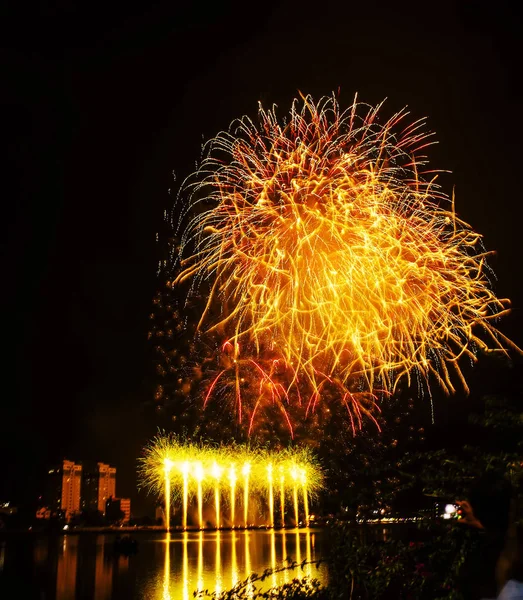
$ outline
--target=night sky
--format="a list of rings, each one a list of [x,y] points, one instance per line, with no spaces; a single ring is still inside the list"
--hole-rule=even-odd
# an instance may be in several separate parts
[[[147,327],[156,285],[157,248],[154,235],[161,227],[164,209],[169,209],[178,183],[193,170],[202,143],[243,113],[255,117],[258,99],[267,107],[276,102],[283,115],[299,91],[318,97],[339,89],[341,105],[349,105],[354,95],[371,104],[388,98],[383,113],[386,117],[408,104],[413,120],[425,116],[440,143],[429,152],[432,166],[453,172],[440,177],[448,194],[455,185],[457,213],[485,236],[486,247],[498,251],[491,263],[499,279],[495,284],[498,295],[513,299],[513,313],[500,328],[519,344],[523,344],[523,295],[521,259],[521,155],[522,125],[519,47],[523,27],[507,0],[492,2],[319,2],[225,3],[129,2],[71,2],[32,4],[10,2],[0,9],[2,28],[2,134],[6,151],[2,181],[3,245],[2,261],[3,391],[0,412],[0,500],[26,501],[37,497],[40,477],[49,463],[62,458],[103,460],[118,467],[117,494],[135,499],[135,464],[142,444],[155,432],[156,422],[144,409],[148,368]]]

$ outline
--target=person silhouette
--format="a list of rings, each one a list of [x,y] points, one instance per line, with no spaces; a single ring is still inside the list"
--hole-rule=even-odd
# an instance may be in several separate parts
[[[507,600],[523,599],[523,595],[515,595],[520,585],[518,578],[521,574],[518,559],[520,546],[515,527],[511,524],[514,517],[513,488],[507,480],[495,473],[487,473],[481,477],[471,489],[467,500],[457,500],[461,517],[458,523],[470,529],[471,544],[470,551],[465,559],[462,571],[461,586],[465,600],[484,600],[496,598]]]

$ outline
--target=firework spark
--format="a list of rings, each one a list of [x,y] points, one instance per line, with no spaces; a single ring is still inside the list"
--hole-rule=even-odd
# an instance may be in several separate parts
[[[404,110],[382,124],[379,120],[381,105],[371,108],[356,101],[343,113],[334,96],[315,103],[310,96],[294,101],[287,121],[278,120],[275,110],[259,109],[259,125],[244,116],[205,145],[202,166],[183,184],[180,197],[186,200],[180,222],[183,228],[179,274],[174,284],[190,281],[193,290],[204,288],[209,297],[198,324],[199,332],[220,337],[225,366],[217,372],[205,397],[206,404],[217,386],[229,386],[240,422],[246,417],[251,429],[261,402],[277,403],[288,419],[285,405],[303,400],[307,412],[313,411],[328,387],[346,405],[354,428],[361,425],[363,414],[372,417],[378,395],[394,393],[402,379],[410,384],[413,374],[428,387],[435,380],[447,394],[454,392],[456,379],[469,391],[459,361],[467,357],[475,363],[478,351],[492,348],[504,352],[515,345],[498,331],[492,321],[507,312],[509,301],[497,298],[490,287],[481,236],[455,214],[454,202],[440,190],[421,153],[433,138],[424,131],[424,119],[410,123]],[[245,415],[241,391],[241,372],[247,365],[260,391]],[[299,391],[305,387],[309,390],[305,398]]]
[[[235,498],[243,497],[244,518],[243,525],[248,526],[248,506],[252,499],[265,498],[269,506],[270,522],[274,524],[273,472],[278,474],[283,491],[283,499],[280,503],[283,509],[286,497],[293,493],[296,497],[299,487],[303,492],[303,506],[306,522],[308,522],[308,500],[316,496],[323,484],[323,475],[313,454],[306,448],[291,448],[277,452],[234,445],[214,447],[185,442],[173,434],[167,435],[160,433],[147,445],[139,462],[139,486],[156,495],[165,497],[166,524],[169,524],[170,505],[174,502],[183,506],[183,526],[187,526],[187,505],[197,500],[200,527],[203,526],[202,511],[203,503],[207,502],[215,505],[217,527],[219,526],[221,509],[227,504],[231,510],[230,524],[235,525]],[[239,495],[235,494],[237,489],[244,491]]]

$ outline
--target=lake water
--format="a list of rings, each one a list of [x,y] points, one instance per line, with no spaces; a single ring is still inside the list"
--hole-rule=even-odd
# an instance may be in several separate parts
[[[269,531],[264,530],[207,532],[190,531],[183,533],[140,533],[135,536],[138,541],[138,553],[128,557],[115,554],[113,548],[114,534],[88,534],[41,537],[21,536],[0,540],[0,598],[7,600],[125,600],[184,600],[192,598],[194,590],[225,591],[254,572],[261,574],[265,569],[282,567],[288,557],[296,562],[317,560],[326,554],[328,548],[327,533],[320,529],[299,529],[301,530]],[[327,583],[326,565],[307,565],[302,569],[281,571],[256,584],[257,588],[266,589],[306,575]]]

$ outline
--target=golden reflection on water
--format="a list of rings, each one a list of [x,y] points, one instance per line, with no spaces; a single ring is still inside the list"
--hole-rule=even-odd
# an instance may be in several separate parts
[[[310,564],[312,559],[311,536],[310,531],[308,528],[306,531],[306,558],[305,575],[310,578],[312,577],[312,565]]]
[[[190,599],[194,590],[206,590],[210,593],[218,594],[244,580],[255,571],[260,576],[267,567],[275,570],[287,564],[286,559],[300,563],[305,558],[308,562],[319,559],[315,554],[315,533],[308,529],[296,530],[290,532],[280,531],[250,531],[185,532],[179,535],[169,535],[165,545],[164,578],[162,588],[153,589],[156,583],[153,579],[145,585],[146,597],[165,600]],[[272,572],[271,577],[262,581],[250,582],[245,586],[246,598],[252,598],[255,591],[263,590],[283,584],[296,577],[315,577],[326,584],[326,574],[324,570],[308,563],[301,569]],[[181,545],[182,569],[181,578],[176,575],[176,569],[171,569],[171,552],[175,555],[181,555],[176,549]]]
[[[33,549],[33,562],[36,567],[45,567],[48,559],[48,546],[49,540],[46,538],[42,539],[36,539]],[[1,555],[1,549],[0,552]]]
[[[287,548],[286,541],[286,533],[284,529],[282,532],[282,562],[286,562],[289,557],[288,556],[286,548]],[[288,571],[284,569],[283,573],[283,577],[284,583],[288,583]]]
[[[198,547],[198,567],[197,569],[198,573],[197,586],[197,590],[200,591],[204,589],[203,572],[203,532],[201,531],[199,532]]]
[[[166,546],[165,550],[164,567],[163,590],[163,600],[170,600],[170,571],[171,573],[170,564],[170,550],[171,536],[170,532],[167,532],[165,542]]]
[[[273,572],[271,577],[272,581],[272,587],[275,587],[277,584],[276,572],[275,574],[274,571],[276,568],[276,555],[275,536],[274,531],[271,531],[271,568]]]
[[[55,547],[46,540],[34,542],[33,561],[36,568],[49,570],[48,566],[56,559],[56,595],[52,600],[77,600],[80,596],[89,600],[106,600],[124,598],[118,590],[131,578],[136,589],[142,590],[142,600],[191,600],[194,591],[205,590],[219,594],[245,580],[253,573],[263,574],[266,569],[274,570],[264,581],[249,581],[245,587],[245,598],[251,598],[255,592],[282,585],[297,577],[315,577],[323,583],[327,582],[326,568],[308,564],[295,570],[281,569],[288,564],[287,559],[298,563],[316,561],[320,558],[321,543],[316,550],[317,531],[308,529],[278,530],[193,531],[175,532],[138,538],[138,555],[129,557],[114,553],[114,535],[97,535],[94,539],[75,535],[63,536]],[[0,572],[4,568],[5,544],[0,543]]]
[[[249,531],[245,530],[244,533],[245,560],[245,578],[250,576],[249,575],[253,572],[251,568],[251,564],[249,542]],[[247,597],[252,597],[254,594],[253,583],[250,581],[246,588],[247,593]]]
[[[216,544],[215,552],[216,558],[215,563],[216,585],[216,593],[218,594],[222,592],[222,585],[221,562],[221,540],[220,531],[216,531],[216,539],[215,546]]]
[[[56,594],[56,600],[75,600],[76,596],[76,583],[78,560],[78,536],[64,536],[61,544],[58,550],[57,579]]]
[[[188,532],[184,532],[183,537],[183,564],[182,583],[183,581],[182,590],[182,596],[183,600],[188,600],[189,596],[189,580],[188,557]]]
[[[53,600],[76,600],[80,598],[92,598],[96,600],[111,600],[113,596],[113,578],[126,578],[129,568],[129,556],[115,554],[113,550],[114,536],[97,535],[95,539],[94,553],[91,546],[82,546],[83,541],[81,535],[63,536],[56,549],[56,555],[49,548],[49,539],[41,539],[35,541],[33,552],[33,560],[35,567],[42,569],[49,569],[49,562],[56,556],[56,593]],[[168,550],[170,545],[166,542],[164,558],[164,582],[169,586],[170,558]],[[169,587],[163,591],[163,598],[167,600],[171,597]]]
[[[112,556],[109,555],[109,540],[102,534],[97,540],[97,546],[95,570],[95,596],[96,600],[110,600],[112,596],[112,588],[113,566],[111,562]]]
[[[232,552],[231,575],[232,575],[231,582],[231,587],[233,587],[237,584],[238,580],[238,575],[236,555],[236,533],[234,530],[232,533]]]
[[[295,532],[296,539],[295,543],[296,547],[296,561],[299,565],[300,564],[302,560],[301,556],[300,539],[300,534],[299,529],[296,529],[296,534]]]

